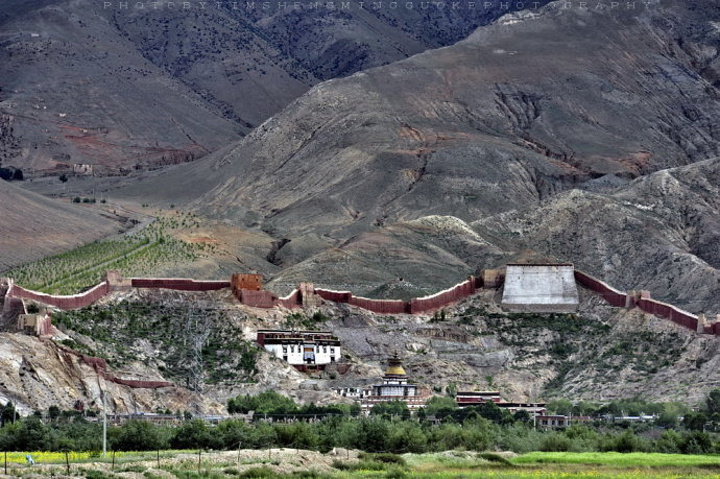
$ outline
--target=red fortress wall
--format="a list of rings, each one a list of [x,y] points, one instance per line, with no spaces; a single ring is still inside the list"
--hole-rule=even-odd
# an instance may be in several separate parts
[[[699,318],[697,316],[671,305],[650,299],[639,299],[636,304],[638,308],[647,313],[670,320],[689,329],[697,330]]]
[[[646,313],[672,321],[677,324],[697,332],[699,317],[674,306],[655,300],[651,299],[647,293],[636,296],[632,296],[618,291],[610,286],[606,283],[578,270],[575,270],[575,277],[577,282],[588,289],[600,295],[611,305],[617,307],[625,307],[629,308],[635,306]],[[702,332],[710,334],[720,335],[720,327],[718,322],[711,327],[704,327]]]
[[[414,298],[408,302],[399,300],[385,300],[357,297],[347,291],[336,291],[321,289],[315,289],[315,293],[325,300],[353,305],[380,314],[413,314],[440,309],[450,304],[466,298],[476,293],[478,285],[478,280],[471,276],[468,280],[444,291],[430,296],[419,298]]]
[[[185,291],[197,291],[197,292],[221,290],[230,287],[230,281],[212,281],[196,280],[184,278],[131,278],[131,286],[137,288],[155,288],[176,290]]]
[[[576,269],[574,273],[576,281],[582,286],[600,295],[611,305],[617,307],[626,307],[627,303],[627,295],[613,288],[606,283]]]
[[[8,297],[22,299],[31,300],[65,310],[81,309],[90,305],[108,294],[110,291],[107,281],[103,281],[94,287],[80,294],[67,296],[57,295],[51,295],[37,292],[23,288],[17,285],[12,285],[8,293]]]
[[[409,301],[373,299],[355,296],[350,291],[336,291],[324,289],[314,289],[309,285],[310,293],[328,301],[348,304],[381,314],[416,314],[440,309],[475,294],[479,288],[483,288],[483,278],[470,276],[466,281],[433,295],[420,298],[414,298]],[[684,327],[698,331],[699,317],[676,307],[650,298],[648,293],[630,294],[622,292],[595,277],[575,269],[575,280],[582,286],[598,294],[612,306],[629,308],[636,307],[647,313],[670,320]],[[66,310],[87,307],[111,292],[114,288],[105,281],[83,293],[69,296],[50,295],[25,289],[10,282],[5,300],[20,299],[32,300]],[[207,281],[182,278],[131,278],[129,282],[133,288],[152,288],[202,292],[219,290],[232,287],[232,281]],[[251,307],[268,308],[279,306],[294,308],[304,305],[311,299],[303,296],[308,293],[307,286],[305,290],[296,289],[289,295],[281,298],[266,290],[248,289],[237,289],[235,293],[241,303]],[[712,325],[704,326],[702,332],[720,336],[720,321]],[[489,286],[498,288],[499,284]]]
[[[433,295],[421,298],[415,298],[410,301],[410,313],[418,313],[440,309],[450,304],[461,300],[475,294],[477,290],[476,280],[472,275],[469,279],[453,287]]]

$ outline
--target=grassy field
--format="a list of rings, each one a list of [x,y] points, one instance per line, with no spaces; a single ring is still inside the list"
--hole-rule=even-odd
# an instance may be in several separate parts
[[[720,456],[706,455],[664,454],[658,453],[633,453],[599,452],[574,453],[568,452],[532,452],[513,459],[513,464],[574,464],[597,465],[608,465],[624,467],[693,467],[716,468],[720,474]]]
[[[207,246],[202,244],[192,244],[173,238],[175,232],[197,227],[197,221],[190,215],[180,214],[176,217],[159,219],[138,233],[117,238],[93,242],[70,251],[33,262],[14,269],[8,272],[7,276],[14,278],[17,284],[27,288],[52,294],[74,294],[86,289],[102,281],[106,270],[120,270],[126,277],[151,275],[158,271],[176,264],[191,262],[198,258]]]
[[[556,478],[638,479],[650,478],[671,479],[720,477],[720,458],[713,456],[655,454],[581,453],[535,453],[514,457],[492,453],[478,453],[467,451],[448,451],[443,453],[394,455],[390,454],[367,454],[344,450],[329,454],[293,449],[272,449],[216,452],[177,451],[134,453],[117,453],[114,465],[110,455],[102,460],[95,454],[70,453],[71,474],[92,479],[111,478],[179,478],[183,479],[249,477],[398,478],[402,477],[433,478],[551,479]],[[25,453],[8,453],[8,461],[12,462],[10,474],[17,477],[45,475],[50,477],[61,474],[66,470],[64,453],[47,453],[35,452],[36,467],[23,466]]]

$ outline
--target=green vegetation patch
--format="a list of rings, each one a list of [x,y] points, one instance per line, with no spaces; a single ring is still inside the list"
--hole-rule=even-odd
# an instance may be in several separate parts
[[[682,336],[677,332],[635,331],[631,334],[615,331],[609,324],[574,314],[507,313],[489,311],[485,307],[469,306],[457,314],[457,323],[476,336],[494,336],[501,343],[512,348],[517,362],[528,360],[538,362],[538,368],[544,366],[557,371],[557,375],[545,384],[547,396],[560,395],[568,376],[576,376],[580,370],[593,379],[595,384],[610,383],[618,380],[624,372],[629,370],[636,374],[637,382],[646,380],[663,368],[675,363],[681,358],[685,348]]]
[[[257,348],[242,338],[242,331],[230,322],[225,311],[217,309],[169,305],[136,301],[123,301],[116,303],[57,313],[54,317],[54,322],[73,336],[73,340],[63,342],[73,349],[105,358],[113,364],[121,365],[133,360],[144,358],[152,350],[152,357],[145,358],[154,361],[167,378],[196,390],[201,389],[203,384],[219,384],[251,381],[256,369]],[[96,349],[90,349],[83,341],[84,337],[93,339]]]
[[[569,464],[608,465],[622,467],[714,467],[720,468],[720,456],[714,455],[673,454],[653,453],[629,453],[607,452],[532,452],[513,459],[514,464]]]
[[[156,221],[138,233],[115,239],[96,241],[64,253],[39,260],[11,270],[6,274],[23,287],[51,294],[69,295],[88,289],[103,280],[106,270],[118,270],[127,277],[149,275],[172,266],[196,260],[207,246],[203,244],[192,244],[173,238],[170,232],[180,227],[196,227],[197,223],[182,216],[181,219],[165,219]]]

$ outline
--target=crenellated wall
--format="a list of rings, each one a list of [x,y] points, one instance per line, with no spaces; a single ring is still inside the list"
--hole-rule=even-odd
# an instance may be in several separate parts
[[[688,312],[671,305],[651,299],[639,299],[636,304],[638,308],[647,313],[667,319],[687,328],[697,331],[699,317]]]
[[[455,286],[430,296],[419,298],[415,298],[410,301],[410,308],[409,312],[413,314],[440,309],[450,304],[461,300],[473,295],[477,292],[476,279],[471,275],[467,280]]]
[[[580,285],[598,294],[604,298],[606,302],[616,307],[624,307],[628,306],[628,298],[626,294],[613,288],[606,283],[576,269],[575,272],[575,279]]]
[[[294,308],[299,307],[303,304],[300,289],[294,289],[290,294],[284,297],[277,298],[277,304],[284,307],[289,308]]]

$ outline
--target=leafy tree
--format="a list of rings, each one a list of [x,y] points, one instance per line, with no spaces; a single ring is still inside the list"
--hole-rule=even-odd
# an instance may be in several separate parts
[[[16,415],[16,411],[12,401],[8,401],[8,403],[4,406],[0,412],[0,421],[4,427],[4,425],[10,422],[14,422]]]
[[[370,411],[370,415],[375,416],[387,416],[389,417],[396,416],[409,417],[409,410],[406,403],[398,400],[394,400],[375,404]]]
[[[714,451],[713,445],[709,434],[696,430],[686,435],[680,446],[680,452],[687,454],[706,454]]]
[[[665,428],[675,428],[678,426],[679,418],[684,415],[690,412],[688,408],[680,403],[675,402],[663,403],[663,408],[655,422],[657,426]]]
[[[707,421],[707,417],[704,413],[700,412],[689,412],[684,416],[683,423],[686,429],[691,430],[702,431],[704,428]]]
[[[525,410],[517,410],[513,415],[513,419],[515,422],[530,423],[531,423],[533,419],[529,412]]]
[[[361,419],[355,431],[356,433],[355,443],[358,449],[368,452],[382,452],[386,450],[387,439],[388,435],[389,425],[388,421],[373,419]]]
[[[573,403],[566,399],[560,399],[549,402],[547,405],[547,408],[550,413],[561,415],[568,415],[572,413],[573,409]]]
[[[16,450],[35,451],[52,450],[52,429],[45,425],[39,418],[31,416],[20,422],[20,426],[17,430],[15,437],[15,444]]]
[[[53,405],[48,408],[48,416],[51,420],[55,420],[60,417],[61,412],[59,407],[55,405]]]
[[[716,413],[720,413],[720,388],[717,388],[710,391],[706,399],[706,404],[707,410],[709,414]]]
[[[549,432],[543,439],[540,446],[540,450],[548,452],[565,452],[570,451],[571,447],[571,441],[567,436],[560,432]]]
[[[426,436],[417,423],[408,421],[404,421],[397,423],[393,423],[390,427],[387,443],[387,447],[389,451],[397,453],[421,453],[426,451],[428,440]]]
[[[293,400],[274,391],[267,391],[255,396],[246,395],[237,397],[228,401],[228,410],[231,414],[238,413],[245,414],[252,410],[257,414],[282,414],[297,411],[297,405]]]
[[[218,448],[222,446],[222,438],[209,428],[205,421],[198,419],[193,419],[183,423],[181,426],[175,429],[171,442],[171,447],[179,449],[184,449],[201,448],[205,449]]]
[[[512,416],[508,410],[499,407],[493,402],[489,401],[476,407],[477,413],[482,417],[490,420],[498,424],[508,424],[512,422]]]
[[[468,449],[478,451],[486,450],[491,447],[498,434],[498,426],[489,420],[482,417],[477,416],[468,420],[463,423],[463,438],[464,446]]]
[[[230,420],[220,422],[217,427],[215,432],[222,443],[222,448],[227,449],[233,449],[239,447],[248,447],[249,441],[248,439],[251,433],[251,427],[241,420]]]
[[[130,420],[118,428],[112,428],[109,432],[109,438],[110,444],[113,449],[122,451],[141,450],[154,450],[167,449],[169,445],[168,434],[163,428],[154,425],[147,421],[139,420]]]
[[[435,396],[428,400],[424,409],[425,415],[435,415],[439,417],[443,417],[451,414],[458,409],[457,405],[454,399],[450,397]]]
[[[286,425],[278,425],[276,429],[277,440],[280,446],[304,449],[316,449],[320,441],[316,428],[307,422],[299,421],[294,423]]]
[[[248,432],[247,441],[248,445],[245,447],[254,448],[268,448],[277,445],[277,437],[275,429],[273,426],[265,422],[262,422],[253,426]]]
[[[683,437],[676,431],[671,429],[664,432],[660,438],[656,441],[654,449],[655,451],[665,453],[679,453],[681,450],[681,446],[683,442]]]

